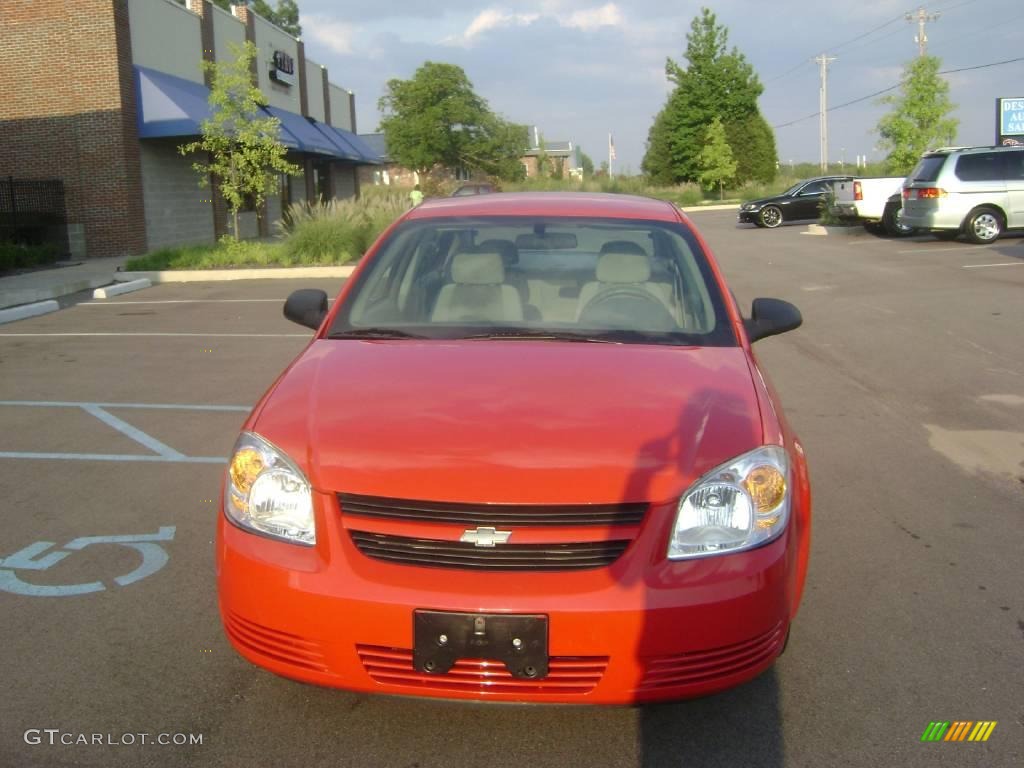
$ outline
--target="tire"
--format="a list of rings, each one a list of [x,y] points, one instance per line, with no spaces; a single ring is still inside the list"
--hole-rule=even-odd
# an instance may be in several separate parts
[[[901,207],[893,204],[887,205],[883,214],[882,225],[886,233],[892,237],[906,237],[911,235],[915,232],[914,228],[901,223],[900,218]]]
[[[783,216],[780,208],[772,204],[761,209],[758,218],[759,223],[766,228],[778,228],[783,222]]]
[[[964,231],[970,241],[979,244],[988,244],[996,241],[1005,229],[1005,223],[1001,213],[996,209],[986,207],[977,209],[970,214],[965,222]]]

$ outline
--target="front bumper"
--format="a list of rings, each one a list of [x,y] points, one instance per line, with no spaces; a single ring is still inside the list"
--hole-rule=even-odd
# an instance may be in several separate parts
[[[270,540],[239,529],[219,515],[216,551],[221,615],[230,644],[246,659],[285,677],[361,692],[498,701],[621,704],[698,696],[729,688],[755,677],[770,666],[782,650],[799,593],[794,521],[779,539],[749,552],[678,562],[649,557],[657,546],[663,552],[673,509],[652,507],[638,537],[612,566],[587,571],[498,573],[401,565],[373,560],[356,550],[338,512],[336,498],[317,493],[318,543],[312,549]],[[413,611],[417,609],[487,613],[542,614],[548,616],[550,671],[542,680],[515,679],[500,662],[462,660],[444,676],[415,671],[412,663]]]
[[[760,210],[741,210],[738,211],[737,219],[738,223],[746,223],[757,224]]]

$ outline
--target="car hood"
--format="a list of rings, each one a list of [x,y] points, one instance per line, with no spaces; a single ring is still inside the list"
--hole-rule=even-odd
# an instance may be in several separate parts
[[[510,340],[404,341],[320,340],[313,342],[275,386],[252,427],[299,462],[317,490],[417,499],[519,503],[568,503],[671,500],[709,469],[760,444],[762,428],[751,371],[743,348],[699,348]]]
[[[745,206],[754,206],[759,208],[767,204],[785,201],[791,199],[790,196],[784,195],[776,195],[774,196],[747,201],[741,204],[741,208]]]

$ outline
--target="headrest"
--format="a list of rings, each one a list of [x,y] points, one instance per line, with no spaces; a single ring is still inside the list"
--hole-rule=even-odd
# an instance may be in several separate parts
[[[610,253],[627,254],[633,254],[646,255],[645,250],[638,244],[631,241],[618,240],[606,242],[601,248],[600,254]]]
[[[597,261],[596,276],[598,281],[604,283],[643,283],[649,280],[651,273],[648,257],[644,254],[610,252],[602,254]]]
[[[504,269],[501,256],[496,252],[474,252],[472,253],[459,253],[455,255],[452,262],[451,271],[453,282],[460,284],[481,285],[497,285],[504,282]]]
[[[518,250],[513,242],[508,240],[494,239],[483,241],[477,248],[480,252],[496,252],[500,254],[505,268],[517,264],[519,260]]]

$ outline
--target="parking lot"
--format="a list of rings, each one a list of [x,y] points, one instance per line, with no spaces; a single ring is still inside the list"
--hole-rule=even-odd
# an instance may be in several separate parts
[[[743,307],[758,295],[788,299],[804,311],[803,329],[756,345],[809,456],[815,504],[811,567],[805,597],[786,652],[773,669],[746,686],[714,697],[654,707],[605,709],[468,705],[357,695],[282,680],[240,659],[226,643],[217,614],[212,542],[223,465],[246,413],[311,335],[281,317],[282,300],[296,287],[315,287],[336,295],[341,280],[270,280],[162,285],[103,302],[80,297],[58,313],[0,326],[0,502],[5,524],[0,567],[5,694],[0,702],[0,766],[495,766],[1007,766],[1024,763],[1024,350],[1024,237],[1008,237],[991,246],[865,236],[807,236],[800,225],[767,230],[736,226],[733,211],[694,214]],[[986,743],[920,743],[925,727],[933,720],[998,722]],[[82,743],[78,736],[103,734],[104,744]]]

